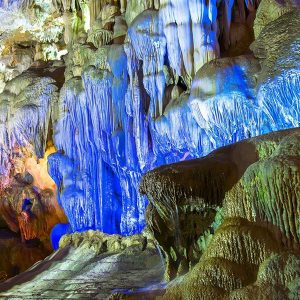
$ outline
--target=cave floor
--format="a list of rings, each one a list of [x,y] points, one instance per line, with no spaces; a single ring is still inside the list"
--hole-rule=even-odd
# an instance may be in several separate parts
[[[106,299],[118,290],[123,291],[133,290],[159,285],[162,281],[164,270],[159,254],[155,251],[146,249],[145,251],[133,252],[124,251],[120,253],[96,255],[91,249],[81,247],[76,249],[74,248],[66,247],[55,252],[44,260],[37,263],[25,272],[14,277],[0,284],[0,298],[12,300],[17,299]]]

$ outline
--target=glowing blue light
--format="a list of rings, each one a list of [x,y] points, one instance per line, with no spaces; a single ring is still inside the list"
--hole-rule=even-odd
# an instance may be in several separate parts
[[[58,224],[56,225],[55,225],[51,232],[51,233],[50,237],[52,246],[54,250],[57,250],[59,247],[59,241],[62,236],[66,234],[68,234],[72,232],[72,229],[70,225],[68,224]]]
[[[300,97],[299,70],[292,69],[257,86],[254,76],[260,69],[258,61],[252,57],[237,57],[228,59],[216,64],[211,64],[209,72],[197,73],[193,81],[190,95],[183,93],[174,99],[168,98],[166,90],[176,88],[171,84],[161,89],[159,98],[156,94],[159,88],[167,82],[164,77],[161,83],[158,76],[163,76],[161,71],[165,54],[164,38],[158,48],[163,57],[150,56],[148,61],[144,55],[152,41],[149,37],[142,38],[136,46],[138,54],[131,44],[111,46],[108,51],[107,68],[101,70],[101,63],[85,68],[81,78],[74,78],[66,82],[61,92],[59,105],[60,115],[54,127],[54,142],[59,152],[49,156],[49,172],[58,186],[58,199],[68,218],[72,231],[81,231],[87,229],[98,229],[108,233],[118,233],[124,235],[130,235],[141,232],[145,225],[145,211],[147,204],[147,199],[139,194],[139,184],[142,174],[160,165],[203,156],[217,148],[243,139],[281,129],[299,126],[299,101]],[[130,37],[138,33],[132,29],[128,31]],[[160,40],[160,35],[155,35],[154,43]],[[150,23],[154,20],[149,17],[146,21]],[[133,24],[139,21],[138,17]]]

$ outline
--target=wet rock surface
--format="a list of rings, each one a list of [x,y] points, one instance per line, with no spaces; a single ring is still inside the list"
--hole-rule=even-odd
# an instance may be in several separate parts
[[[129,238],[111,237],[107,236],[103,239],[104,234],[90,232],[90,237],[86,237],[76,247],[68,246],[61,248],[43,261],[37,263],[28,270],[20,275],[8,280],[0,285],[0,299],[99,299],[104,300],[114,293],[116,298],[118,294],[138,289],[157,285],[161,288],[163,273],[163,266],[161,258],[155,247],[149,243],[148,246],[138,243],[139,239],[144,241],[144,237]],[[98,236],[99,241],[106,241],[110,246],[100,254],[95,251],[92,241]],[[127,244],[127,247],[122,250],[115,245],[122,244],[123,239],[123,245]]]

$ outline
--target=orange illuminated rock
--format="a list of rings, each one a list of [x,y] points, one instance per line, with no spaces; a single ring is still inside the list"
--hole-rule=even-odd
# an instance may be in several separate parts
[[[49,239],[50,233],[53,227],[58,223],[62,223],[66,222],[66,218],[62,209],[59,205],[56,198],[56,186],[47,171],[47,156],[55,151],[55,147],[51,146],[46,150],[44,158],[38,160],[29,148],[20,149],[19,154],[12,162],[11,174],[4,187],[0,192],[2,201],[0,203],[0,214],[6,223],[9,229],[15,232],[20,232],[23,241],[27,240],[38,239],[50,249]]]

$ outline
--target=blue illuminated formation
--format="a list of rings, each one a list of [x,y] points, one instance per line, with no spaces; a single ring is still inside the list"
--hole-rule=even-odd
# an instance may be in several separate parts
[[[68,224],[58,224],[52,229],[50,239],[51,239],[51,243],[54,250],[58,249],[59,245],[59,241],[62,236],[66,234],[68,234],[72,232],[71,226]]]
[[[22,205],[22,211],[30,211],[30,210],[32,206],[32,200],[27,198],[25,198]]]
[[[108,233],[118,233],[124,235],[129,235],[141,232],[145,225],[146,198],[139,194],[139,184],[142,174],[160,165],[203,156],[217,148],[243,139],[281,129],[300,126],[298,103],[300,97],[299,82],[299,69],[291,68],[281,73],[261,78],[258,85],[256,76],[262,67],[253,55],[247,55],[213,61],[205,65],[194,76],[189,88],[189,75],[194,70],[186,67],[184,72],[175,67],[170,71],[169,63],[174,66],[176,54],[167,42],[168,38],[162,31],[163,22],[156,11],[147,10],[134,20],[128,31],[128,42],[124,45],[106,46],[100,49],[105,54],[83,69],[81,77],[74,77],[66,82],[60,94],[59,105],[53,108],[54,122],[54,141],[58,152],[49,157],[49,172],[58,187],[58,201],[64,209],[73,231],[81,231],[87,229],[98,229]],[[169,73],[176,72],[176,82],[167,77]],[[187,45],[181,45],[182,51]]]
[[[113,73],[92,68],[85,71],[83,78],[83,85],[77,80],[68,82],[61,94],[61,103],[64,117],[56,124],[55,139],[57,147],[64,150],[64,154],[56,153],[49,157],[50,172],[60,191],[59,200],[66,213],[73,230],[99,229],[109,233],[118,233],[125,235],[141,232],[145,223],[144,214],[147,203],[145,198],[139,194],[138,189],[141,175],[150,169],[160,165],[190,158],[200,157],[219,147],[242,139],[272,131],[299,125],[299,112],[289,109],[292,104],[294,90],[299,94],[296,87],[292,92],[286,90],[284,102],[275,102],[272,93],[261,95],[257,100],[250,85],[244,79],[247,66],[242,70],[237,64],[224,71],[223,75],[217,73],[224,87],[217,94],[202,101],[196,87],[192,88],[192,95],[188,97],[183,95],[176,105],[170,102],[163,115],[156,119],[147,117],[147,102],[141,100],[143,90],[134,91],[134,86],[127,86],[126,75],[126,57],[121,50],[122,62],[117,64],[122,70],[118,69]],[[273,93],[278,89],[283,77],[273,82]],[[293,78],[286,75],[285,84],[291,78],[290,87],[293,86]]]
[[[0,8],[10,9],[15,8],[17,8],[21,6],[24,2],[23,0],[0,0]]]

